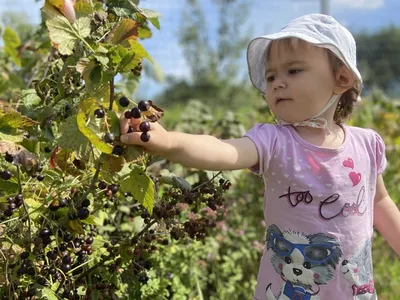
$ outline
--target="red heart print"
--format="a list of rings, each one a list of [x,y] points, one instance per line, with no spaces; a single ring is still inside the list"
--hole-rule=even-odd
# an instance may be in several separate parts
[[[344,167],[347,167],[353,169],[354,167],[354,160],[353,162],[352,158],[348,158],[347,160],[343,161],[343,163],[342,163]]]
[[[353,184],[353,187],[357,185],[361,180],[361,175],[360,173],[352,172],[348,174],[350,175],[349,176]]]

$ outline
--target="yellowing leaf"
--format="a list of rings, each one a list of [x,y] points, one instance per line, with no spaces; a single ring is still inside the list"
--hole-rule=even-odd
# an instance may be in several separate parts
[[[143,171],[143,170],[138,167],[136,167],[127,175],[123,177],[120,183],[121,188],[123,192],[130,192],[134,199],[140,202],[151,214],[154,206],[154,183]]]
[[[121,21],[117,23],[109,34],[106,39],[106,42],[114,44],[118,44],[132,39],[135,40],[137,39],[139,34],[138,31],[138,27],[136,22],[130,19],[122,19]]]
[[[0,102],[0,128],[8,128],[21,129],[25,127],[32,127],[39,124],[39,123],[23,115],[11,107],[8,103],[4,102]]]
[[[77,121],[78,127],[81,133],[83,133],[96,148],[102,152],[107,154],[111,154],[112,152],[112,146],[106,143],[93,131],[86,126],[86,119],[84,111],[80,111],[77,115]]]

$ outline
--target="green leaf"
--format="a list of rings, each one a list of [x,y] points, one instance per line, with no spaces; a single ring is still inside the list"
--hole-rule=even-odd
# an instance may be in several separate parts
[[[86,119],[84,111],[80,111],[77,115],[77,122],[79,130],[83,135],[87,137],[92,144],[99,150],[104,153],[109,154],[113,153],[112,152],[112,146],[106,143],[92,130],[86,126]]]
[[[21,95],[22,101],[24,105],[28,108],[30,108],[36,106],[40,104],[41,99],[37,94],[35,89],[29,89],[25,90],[22,90]]]
[[[99,221],[101,220],[92,215],[89,215],[88,218],[81,220],[82,223],[92,225],[101,226],[102,224],[103,223]]]
[[[91,31],[90,29],[91,17],[80,17],[72,24],[57,10],[51,5],[46,2],[42,9],[43,14],[43,18],[49,31],[49,35],[51,40],[55,45],[59,52],[63,55],[71,55],[76,44],[80,39],[88,46],[90,50],[93,50],[86,42],[85,38],[89,36]]]
[[[191,185],[183,178],[179,177],[172,173],[168,170],[166,169],[164,169],[160,171],[161,178],[160,179],[160,183],[164,183],[170,185],[171,185],[180,189],[183,191],[188,191],[191,189]]]
[[[60,147],[71,150],[76,152],[77,157],[80,159],[84,158],[85,160],[96,159],[100,156],[101,152],[92,146],[90,142],[85,135],[80,132],[75,115],[65,120],[65,122],[60,126],[59,131],[59,135],[57,138],[57,143]]]
[[[142,27],[140,27],[139,30],[139,38],[143,39],[150,38],[152,35],[152,33],[150,29]]]
[[[143,58],[149,59],[148,60],[152,63],[153,63],[153,59],[151,57],[142,45],[137,41],[130,40],[129,42],[130,44],[131,49],[135,54],[135,58],[137,61],[138,62]]]
[[[154,10],[148,9],[143,8],[142,10],[141,8],[141,13],[148,18],[153,25],[158,29],[160,29],[160,26],[158,18],[162,15]]]
[[[74,8],[76,15],[78,18],[78,19],[82,17],[90,17],[91,19],[93,12],[94,14],[94,8],[92,4],[92,1],[84,1],[80,0],[82,1],[77,1],[74,6]]]
[[[4,43],[5,53],[10,56],[12,60],[17,66],[21,67],[21,59],[19,56],[18,48],[21,44],[20,38],[19,38],[18,34],[9,27],[7,26],[4,31],[3,38]]]
[[[58,300],[57,296],[56,295],[51,289],[44,287],[43,289],[39,290],[40,295],[39,296],[40,299],[57,300]]]
[[[149,176],[147,176],[141,168],[135,167],[130,173],[122,178],[120,182],[120,185],[123,192],[130,192],[135,199],[140,203],[150,212],[151,214],[154,206],[154,196],[155,198],[154,183]]]

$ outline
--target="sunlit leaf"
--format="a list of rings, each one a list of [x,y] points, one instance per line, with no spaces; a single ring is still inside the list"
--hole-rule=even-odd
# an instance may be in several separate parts
[[[112,152],[112,146],[106,143],[93,131],[86,126],[86,119],[84,111],[80,111],[77,115],[77,121],[78,127],[81,133],[88,138],[91,143],[99,150],[104,153],[109,154],[113,153]]]
[[[153,209],[154,205],[154,198],[155,194],[154,187],[154,183],[143,171],[138,166],[131,171],[131,173],[123,177],[120,182],[120,185],[123,192],[130,192],[135,199],[140,203],[151,213]]]
[[[0,128],[12,128],[21,129],[25,127],[31,127],[39,124],[39,123],[23,115],[14,109],[8,104],[5,102],[0,102]]]
[[[60,53],[64,55],[71,55],[76,44],[80,40],[86,42],[84,39],[90,35],[91,27],[90,28],[91,18],[89,17],[81,17],[76,20],[72,25],[69,20],[50,4],[46,2],[42,9],[41,9],[44,15],[44,19],[47,27],[49,31],[50,38],[53,43],[57,48]]]
[[[118,44],[131,40],[136,40],[138,37],[138,27],[136,22],[130,19],[122,19],[121,21],[117,23],[109,34],[106,39],[106,42],[113,44]]]
[[[59,135],[57,138],[57,143],[60,147],[72,150],[76,152],[78,158],[84,158],[87,160],[98,158],[100,155],[100,151],[93,147],[87,137],[83,134],[79,130],[76,117],[72,116],[66,120],[59,128]]]

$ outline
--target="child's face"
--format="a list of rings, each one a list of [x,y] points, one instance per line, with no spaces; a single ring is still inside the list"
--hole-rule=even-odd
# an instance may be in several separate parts
[[[266,80],[267,78],[266,97],[266,101],[274,115],[287,122],[293,123],[303,121],[312,117],[319,113],[325,106],[333,94],[335,79],[332,69],[329,62],[327,50],[323,48],[316,47],[305,43],[301,43],[295,39],[291,39],[291,48],[278,41],[271,44],[271,46],[267,61]],[[332,106],[326,114],[336,107]]]

